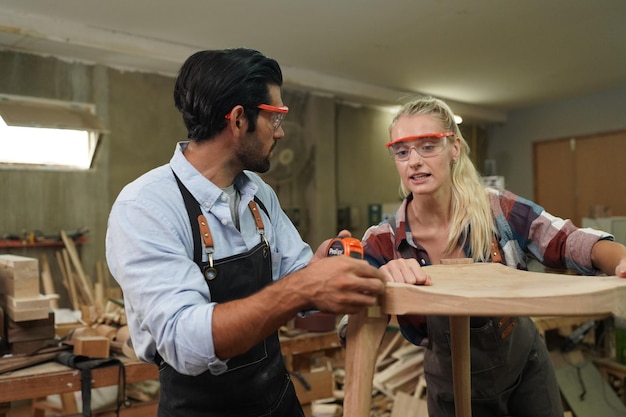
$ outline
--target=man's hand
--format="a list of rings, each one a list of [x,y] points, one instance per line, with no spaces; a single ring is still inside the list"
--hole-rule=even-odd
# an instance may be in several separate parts
[[[334,256],[323,258],[311,263],[306,267],[290,276],[294,285],[298,287],[297,292],[310,303],[311,307],[321,311],[339,314],[348,314],[357,313],[361,308],[377,305],[377,296],[384,294],[384,274],[364,261],[346,256]]]

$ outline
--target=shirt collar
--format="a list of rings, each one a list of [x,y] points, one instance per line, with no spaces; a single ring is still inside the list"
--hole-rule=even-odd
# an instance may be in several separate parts
[[[186,159],[183,153],[189,144],[189,141],[182,141],[177,143],[174,153],[170,161],[170,167],[193,196],[203,207],[210,209],[220,197],[224,191],[205,177]],[[246,204],[252,199],[258,187],[250,179],[245,171],[240,173],[235,177],[234,182],[235,186],[240,193],[242,202]]]

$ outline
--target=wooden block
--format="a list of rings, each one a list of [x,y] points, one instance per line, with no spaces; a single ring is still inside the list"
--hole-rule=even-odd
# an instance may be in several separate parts
[[[19,298],[23,298],[34,297],[40,294],[39,289],[39,278],[37,274],[32,274],[29,276],[23,276],[18,279],[6,278],[0,278],[0,293],[2,294]]]
[[[47,304],[45,307],[34,308],[30,309],[16,309],[11,303],[5,303],[5,309],[6,315],[16,322],[20,322],[24,321],[46,319],[49,314],[49,308]],[[47,302],[47,298],[43,297]]]
[[[41,294],[37,294],[36,296],[28,297],[21,297],[19,298],[11,296],[6,296],[6,305],[11,307],[15,310],[45,309],[47,311],[49,307],[49,301],[47,297]]]
[[[78,322],[73,322],[75,323],[63,323],[55,324],[55,332],[56,336],[61,337],[63,337],[67,335],[72,331],[74,330],[86,326],[82,323]]]
[[[103,336],[79,336],[74,339],[74,348],[73,352],[74,354],[97,358],[108,358],[110,355],[110,339]]]
[[[10,254],[0,254],[0,277],[4,277],[6,273],[11,273],[11,271],[34,271],[38,274],[38,260],[34,258],[27,257]]]
[[[9,318],[7,321],[7,338],[10,344],[11,343],[43,339],[51,339],[55,337],[54,315],[54,311],[49,311],[46,319],[16,322]]]
[[[35,258],[30,258],[23,256],[4,254],[0,256],[0,293],[8,295],[27,296],[39,294],[39,261]],[[23,283],[18,282],[23,280],[28,282]]]
[[[39,294],[39,272],[38,261],[36,258],[32,258],[8,254],[2,254],[0,257],[0,293],[7,295],[19,297],[24,297],[35,296]]]

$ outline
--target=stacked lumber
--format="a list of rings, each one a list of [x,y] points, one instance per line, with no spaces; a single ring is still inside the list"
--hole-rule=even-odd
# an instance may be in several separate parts
[[[0,301],[8,317],[17,322],[46,319],[49,314],[49,302],[47,297],[40,293],[39,280],[39,264],[37,259],[33,258],[9,254],[0,254]]]
[[[3,336],[6,340],[9,351],[14,354],[29,354],[37,351],[42,348],[55,344],[54,313],[49,309],[50,304],[48,298],[40,293],[39,280],[39,264],[37,259],[33,258],[3,253],[0,257],[0,303],[6,313],[6,328]]]
[[[28,355],[39,351],[44,348],[58,345],[55,333],[55,316],[53,311],[49,311],[47,318],[38,320],[16,321],[7,317],[7,340],[10,346],[10,350],[13,355],[22,354]]]

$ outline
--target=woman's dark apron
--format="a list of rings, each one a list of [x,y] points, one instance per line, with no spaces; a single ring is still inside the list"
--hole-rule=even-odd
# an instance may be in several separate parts
[[[470,317],[471,402],[473,416],[486,417],[561,417],[563,413],[561,398],[556,378],[547,349],[531,319],[527,317]],[[428,345],[425,351],[424,370],[426,378],[428,411],[430,417],[455,417],[455,411],[449,321],[449,316],[427,316]],[[399,250],[403,258],[417,258],[415,249],[407,245]],[[502,258],[496,241],[492,245],[493,262],[501,262]]]
[[[159,365],[161,388],[158,413],[158,417],[270,417],[302,417],[303,413],[282,357],[277,331],[240,356],[229,359],[224,373],[215,376],[208,371],[196,376],[182,375],[164,362]],[[271,255],[269,245],[265,239],[259,213],[253,213],[260,229],[261,242],[249,251],[209,263],[201,261],[202,247],[200,240],[200,229],[205,225],[198,225],[198,217],[202,215],[199,205],[176,177],[184,199],[194,234],[194,259],[203,272],[210,290],[211,300],[218,303],[246,297],[258,291],[272,282]],[[250,208],[257,209],[253,201]],[[208,231],[207,223],[203,232]]]

